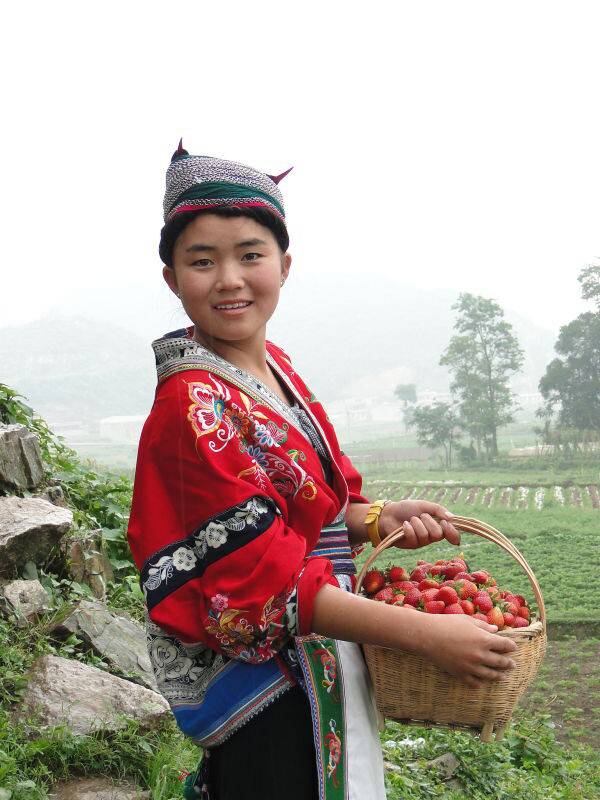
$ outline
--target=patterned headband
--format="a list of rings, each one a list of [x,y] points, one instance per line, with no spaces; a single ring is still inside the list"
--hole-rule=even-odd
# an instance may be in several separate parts
[[[179,145],[172,157],[166,176],[166,188],[163,206],[165,223],[181,212],[226,205],[266,207],[273,212],[285,223],[285,214],[283,200],[278,184],[291,170],[291,168],[276,176],[264,174],[252,168],[236,162],[207,156],[192,156],[183,148],[181,139]]]

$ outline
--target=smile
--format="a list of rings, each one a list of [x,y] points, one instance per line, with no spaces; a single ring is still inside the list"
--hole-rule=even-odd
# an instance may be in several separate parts
[[[221,312],[231,314],[244,312],[243,311],[251,305],[251,301],[239,301],[232,303],[225,303],[214,306],[214,309]]]

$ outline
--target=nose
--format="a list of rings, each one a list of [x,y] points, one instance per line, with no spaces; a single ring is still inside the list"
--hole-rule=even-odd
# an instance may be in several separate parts
[[[239,264],[234,260],[227,259],[221,262],[215,284],[215,290],[219,292],[229,292],[244,287],[244,279]]]

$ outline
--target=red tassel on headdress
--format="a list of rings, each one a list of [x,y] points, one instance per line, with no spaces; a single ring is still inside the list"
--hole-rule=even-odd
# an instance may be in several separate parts
[[[291,167],[279,175],[275,176],[266,174],[275,184],[279,184],[279,182],[294,168],[292,167]]]
[[[173,161],[180,156],[189,155],[188,151],[183,148],[182,143],[182,138],[181,138],[177,149],[173,154],[171,158],[171,162]]]

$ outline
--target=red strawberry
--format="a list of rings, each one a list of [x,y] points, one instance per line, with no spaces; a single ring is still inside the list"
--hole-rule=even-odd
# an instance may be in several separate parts
[[[455,575],[455,580],[459,580],[464,579],[471,581],[471,574],[464,571],[462,571]]]
[[[396,582],[392,584],[393,588],[400,590],[404,592],[408,591],[414,588],[417,588],[418,584],[416,582],[403,580],[403,581]]]
[[[465,614],[465,612],[459,603],[454,603],[452,604],[446,605],[442,613],[447,614]]]
[[[443,613],[445,606],[444,601],[439,601],[431,600],[433,601],[428,601],[424,603],[425,612],[430,613],[436,614]]]
[[[464,599],[459,602],[463,610],[467,615],[472,616],[475,614],[475,608],[473,604],[470,600]]]
[[[487,614],[493,607],[493,603],[488,593],[483,590],[477,592],[473,599],[473,603],[478,609]]]
[[[397,566],[393,566],[388,570],[387,575],[388,581],[391,583],[409,580],[409,576],[406,570],[402,567]]]
[[[417,588],[412,588],[405,594],[404,604],[407,605],[417,606],[421,598],[421,593]]]
[[[461,564],[452,563],[445,567],[444,568],[444,575],[449,579],[455,579],[458,574],[464,571],[464,566]]]
[[[379,601],[388,603],[394,600],[395,596],[394,589],[393,591],[392,587],[386,586],[375,594],[372,599]]]
[[[402,594],[397,594],[399,595],[395,595],[395,597],[393,601],[389,603],[390,605],[403,606],[404,604],[405,596]]]
[[[519,616],[527,620],[531,619],[530,618],[530,612],[528,608],[524,606],[520,606],[518,613],[518,617]]]
[[[369,594],[374,594],[384,587],[385,583],[384,576],[380,570],[375,569],[367,571],[363,584],[365,591]]]
[[[500,609],[495,605],[487,614],[487,620],[489,624],[493,625],[497,625],[500,631],[504,626],[504,618],[502,613]]]
[[[520,616],[515,617],[514,627],[516,628],[527,627],[529,624],[528,620],[527,620]]]
[[[455,582],[455,587],[458,594],[461,599],[466,599],[474,597],[477,593],[478,590],[476,584],[469,580],[463,579],[465,580],[459,580]]]
[[[439,588],[429,588],[422,591],[422,597],[424,601],[430,601],[436,599],[437,595],[439,591]]]
[[[411,572],[409,577],[411,581],[415,581],[418,583],[426,579],[427,575],[427,571],[422,567],[417,567]]]
[[[507,603],[506,608],[506,612],[512,615],[515,617],[519,615],[519,606],[515,603],[511,601]]]
[[[422,560],[418,560],[417,562],[417,566],[419,567],[423,567],[427,569],[433,565],[429,562]]]
[[[473,616],[474,620],[475,618],[486,622],[487,622],[487,616],[484,614],[480,612],[476,612]]]
[[[483,571],[477,571],[471,573],[473,582],[480,584],[485,584],[488,580],[490,576],[487,572]]]
[[[432,588],[439,589],[440,587],[440,583],[432,578],[427,578],[419,583],[417,588],[421,591]]]
[[[507,612],[503,613],[504,622],[505,626],[510,627],[514,627],[515,621],[515,615],[511,613]]]
[[[443,586],[438,592],[435,598],[437,600],[442,600],[447,605],[456,604],[458,601],[458,595],[454,588],[450,586]]]
[[[528,607],[528,603],[522,595],[514,595],[514,600],[519,606]]]

